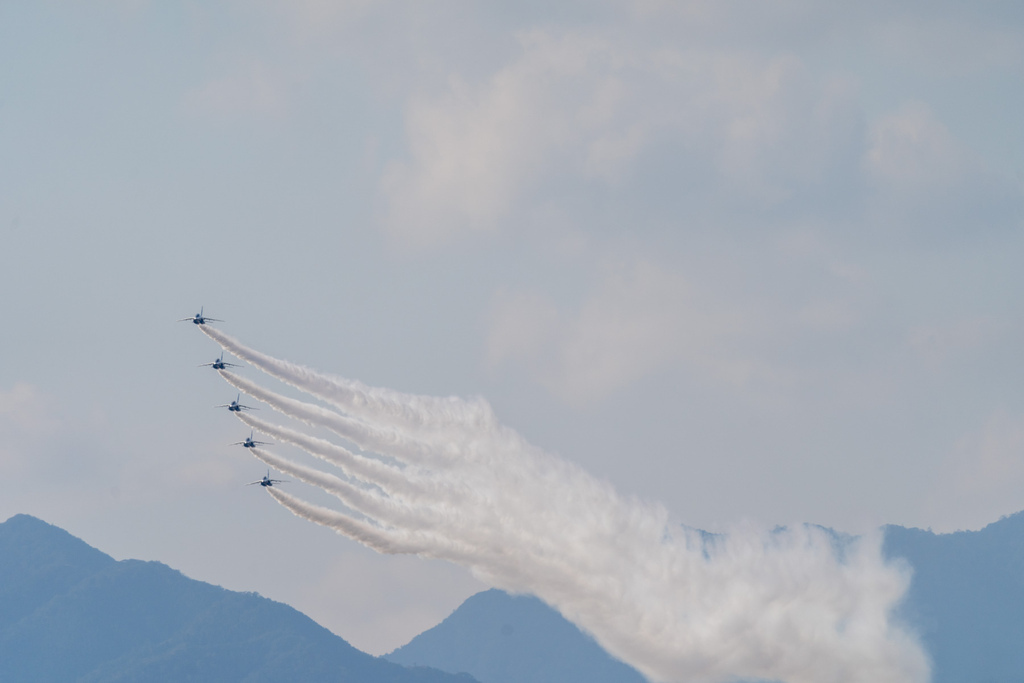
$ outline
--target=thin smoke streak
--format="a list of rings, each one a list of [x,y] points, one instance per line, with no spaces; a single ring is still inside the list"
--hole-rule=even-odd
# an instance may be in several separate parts
[[[252,455],[269,466],[332,494],[349,507],[377,522],[392,525],[408,514],[396,513],[395,504],[370,491],[358,488],[334,476],[289,460],[258,448],[250,448]]]
[[[344,513],[310,503],[271,486],[267,490],[282,504],[298,516],[328,528],[381,552],[391,554],[414,554],[422,557],[447,560],[470,566],[478,556],[478,551],[457,540],[445,538],[418,530],[374,526]]]
[[[237,417],[248,426],[270,437],[296,446],[313,456],[335,465],[347,476],[353,479],[378,486],[392,495],[410,491],[415,491],[418,487],[402,477],[402,471],[384,462],[356,454],[325,439],[310,436],[294,430],[259,419],[244,413],[238,413]]]
[[[353,415],[369,415],[392,426],[408,428],[430,428],[455,422],[481,425],[494,422],[493,413],[484,401],[469,403],[454,398],[444,399],[411,395],[380,388],[373,388],[354,380],[325,375],[309,368],[274,357],[251,348],[217,329],[203,325],[200,330],[227,351],[251,364],[271,376],[332,404]]]
[[[423,549],[413,545],[402,543],[393,538],[391,533],[374,527],[366,523],[330,509],[308,503],[274,487],[267,487],[268,491],[278,502],[297,516],[320,525],[330,528],[381,553],[390,554],[419,554]]]
[[[230,384],[237,389],[270,406],[276,411],[310,425],[325,427],[355,444],[364,450],[394,457],[407,462],[421,456],[424,449],[392,428],[377,428],[311,403],[295,400],[264,388],[240,376],[222,369],[219,374]]]

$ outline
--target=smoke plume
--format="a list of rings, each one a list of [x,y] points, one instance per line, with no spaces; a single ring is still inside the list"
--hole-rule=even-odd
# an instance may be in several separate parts
[[[199,328],[229,351],[268,374],[328,404],[330,408],[280,395],[230,372],[221,373],[233,386],[305,425],[327,428],[360,451],[247,415],[238,415],[246,424],[281,441],[287,442],[338,468],[338,474],[328,474],[256,448],[252,453],[269,465],[336,496],[345,509],[329,510],[272,487],[268,489],[278,502],[298,516],[327,527],[383,553],[406,553],[445,559],[466,566],[482,581],[505,590],[535,594],[591,635],[611,654],[629,663],[654,681],[711,683],[749,679],[810,683],[921,683],[928,680],[929,664],[916,638],[890,617],[909,584],[908,569],[883,561],[879,534],[839,543],[829,532],[809,525],[771,532],[743,526],[717,536],[671,524],[663,506],[624,497],[574,464],[544,452],[498,422],[486,401],[412,396],[324,374],[257,352],[207,325]]]

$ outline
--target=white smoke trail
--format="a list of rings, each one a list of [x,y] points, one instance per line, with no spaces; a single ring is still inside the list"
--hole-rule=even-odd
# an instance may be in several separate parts
[[[347,477],[368,483],[374,483],[389,493],[398,493],[416,489],[408,479],[404,478],[401,470],[386,463],[354,453],[325,439],[311,436],[295,430],[268,422],[239,411],[236,416],[248,426],[264,434],[283,442],[291,443],[309,454],[322,459],[340,468]]]
[[[409,439],[395,429],[387,427],[378,428],[339,414],[318,405],[289,398],[264,388],[240,376],[224,370],[218,372],[226,381],[237,389],[270,406],[275,410],[312,426],[322,426],[349,440],[365,450],[387,455],[407,461],[419,457],[431,457],[431,453],[421,445]]]
[[[379,523],[388,521],[392,526],[397,522],[408,522],[409,512],[398,510],[392,499],[383,498],[372,490],[361,489],[332,475],[303,465],[255,447],[249,450],[255,457],[267,465],[304,482],[320,488],[334,495],[351,508]]]
[[[265,464],[299,480],[317,487],[335,496],[349,508],[367,517],[382,534],[386,533],[394,540],[401,539],[407,542],[417,541],[422,553],[432,548],[436,551],[431,555],[464,560],[481,552],[480,548],[470,548],[465,542],[436,533],[443,523],[431,509],[414,512],[408,506],[397,499],[380,494],[372,490],[362,489],[331,475],[254,447],[249,452]]]
[[[370,537],[375,544],[404,550],[390,550],[385,552],[414,553],[423,556],[467,564],[479,563],[480,559],[489,555],[488,549],[467,544],[464,540],[445,536],[436,532],[438,524],[422,518],[409,519],[409,511],[399,510],[374,496],[369,496],[337,479],[283,458],[276,457],[261,449],[253,448],[251,453],[265,464],[300,480],[318,487],[334,495],[350,508],[370,518],[369,522],[358,520],[344,513],[316,506],[291,496],[286,496],[287,506],[293,513],[328,527],[361,542]],[[501,552],[496,559],[503,559],[505,553]]]
[[[741,527],[715,540],[671,525],[663,507],[626,499],[576,466],[542,452],[496,421],[472,417],[490,412],[475,405],[452,408],[452,400],[411,399],[383,390],[346,389],[359,420],[277,395],[229,373],[221,373],[239,389],[308,424],[326,426],[365,449],[417,463],[416,467],[395,468],[386,475],[407,477],[411,486],[389,501],[400,507],[382,508],[382,528],[272,490],[276,499],[297,515],[332,528],[381,552],[402,552],[444,558],[466,565],[481,579],[505,589],[536,594],[593,636],[609,651],[656,681],[721,682],[744,678],[802,683],[920,683],[928,679],[928,662],[915,638],[889,618],[908,586],[908,573],[882,560],[879,538],[864,538],[847,545],[840,560],[827,533],[807,526],[773,534]],[[296,387],[323,398],[337,381],[304,368],[301,373],[262,359]],[[452,483],[452,488],[412,485],[430,479]],[[382,491],[398,491],[385,476]],[[374,484],[382,477],[366,475]]]
[[[373,388],[355,380],[323,374],[306,367],[273,357],[253,349],[217,329],[204,325],[199,329],[227,351],[276,378],[337,406],[350,414],[361,416],[369,415],[377,422],[406,428],[448,424],[454,422],[469,424],[484,425],[496,422],[493,412],[484,400],[466,401],[456,398],[442,398],[418,396],[381,388]]]
[[[415,546],[398,542],[387,532],[362,521],[353,519],[338,512],[302,501],[274,487],[268,487],[268,491],[278,502],[298,516],[326,527],[333,528],[347,536],[381,553],[390,554],[419,554],[423,549]]]
[[[347,506],[381,524],[410,531],[429,538],[428,548],[432,548],[431,556],[480,567],[507,562],[509,553],[504,543],[496,543],[494,533],[476,533],[482,529],[489,529],[495,522],[492,515],[481,515],[472,520],[450,514],[452,500],[461,500],[464,507],[486,508],[487,502],[479,499],[468,505],[465,499],[472,494],[451,485],[440,485],[436,482],[422,483],[418,486],[404,486],[404,494],[380,496],[360,489],[333,476],[274,455],[260,448],[252,448],[251,453],[267,465],[335,495]],[[238,412],[238,418],[255,429],[267,428],[267,433],[285,434],[290,430],[272,425]],[[367,482],[379,485],[386,494],[388,488],[400,488],[393,485],[397,471],[378,462],[383,465],[384,479],[368,478]],[[534,563],[538,566],[550,564],[553,560],[537,557]],[[419,512],[413,514],[410,509],[411,500]],[[512,529],[505,532],[505,538],[518,530]],[[340,448],[323,440],[318,440],[334,448]]]

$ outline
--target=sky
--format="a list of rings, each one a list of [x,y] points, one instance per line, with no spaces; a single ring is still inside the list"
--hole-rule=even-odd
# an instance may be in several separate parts
[[[535,445],[581,466],[628,496],[663,503],[681,524],[713,530],[746,520],[768,525],[814,522],[857,534],[888,523],[946,531],[977,528],[1024,508],[1024,298],[1024,88],[1024,6],[1014,2],[713,2],[409,3],[384,0],[261,2],[8,2],[0,2],[0,467],[5,481],[0,518],[27,512],[66,529],[114,556],[163,561],[195,578],[289,602],[364,651],[386,653],[437,622],[483,585],[457,566],[410,557],[384,557],[290,515],[253,486],[266,469],[236,445],[248,432],[221,408],[235,394],[207,367],[220,349],[181,318],[203,309],[222,329],[261,351],[374,385],[422,395],[484,397],[500,420]]]

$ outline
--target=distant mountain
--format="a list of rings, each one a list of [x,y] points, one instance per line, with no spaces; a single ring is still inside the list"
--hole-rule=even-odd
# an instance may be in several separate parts
[[[537,598],[530,596],[514,596],[493,588],[472,596],[439,625],[421,634],[404,646],[387,655],[387,659],[400,664],[429,666],[446,671],[467,671],[483,683],[645,683],[646,679],[633,668],[609,656],[593,639]]]
[[[933,661],[933,683],[1019,683],[1024,680],[1024,512],[1019,512],[976,531],[936,534],[929,531],[892,526],[885,527],[885,552],[889,558],[905,558],[913,566],[914,574],[908,595],[898,614],[919,633]]]
[[[188,578],[160,563],[128,560],[118,562],[62,530],[23,514],[0,523],[0,679],[3,683],[79,681],[83,683],[142,683],[171,681],[268,683],[285,681],[357,683],[473,683],[471,676],[450,674],[427,668],[409,668],[363,653],[292,608],[254,594],[234,592]]]
[[[896,616],[915,629],[933,660],[933,683],[1021,683],[1024,679],[1024,511],[992,524],[979,531],[942,534],[896,526],[886,526],[884,552],[889,559],[904,558],[914,569],[911,587]],[[473,595],[448,618],[385,657],[397,663],[427,665],[449,672],[466,671],[483,683],[641,683],[644,679],[637,671],[611,658],[590,638],[541,601],[531,597],[514,597],[496,589]],[[832,532],[839,548],[852,538]]]
[[[607,655],[593,640],[536,598],[489,590],[471,597],[445,620],[382,659],[360,652],[292,608],[252,594],[232,592],[188,578],[158,562],[117,561],[61,530],[29,516],[19,515],[0,525],[0,681],[4,683],[78,681],[83,683],[216,682],[463,683],[499,683],[644,683],[640,673]],[[974,532],[943,534],[894,526],[885,527],[885,553],[888,558],[906,560],[914,570],[910,591],[896,614],[918,632],[933,661],[933,683],[1020,683],[1024,678],[1024,511]]]

